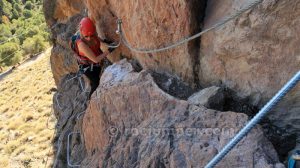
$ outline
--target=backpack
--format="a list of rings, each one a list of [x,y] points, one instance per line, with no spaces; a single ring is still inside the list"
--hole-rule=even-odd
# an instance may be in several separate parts
[[[72,36],[70,39],[70,40],[69,44],[71,49],[78,55],[79,55],[78,46],[77,48],[76,41],[80,39],[80,35],[81,34],[77,33],[73,35]]]

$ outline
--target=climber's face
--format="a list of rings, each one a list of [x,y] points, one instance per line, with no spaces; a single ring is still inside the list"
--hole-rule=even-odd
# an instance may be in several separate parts
[[[86,41],[90,41],[92,37],[93,36],[84,36],[84,37]]]

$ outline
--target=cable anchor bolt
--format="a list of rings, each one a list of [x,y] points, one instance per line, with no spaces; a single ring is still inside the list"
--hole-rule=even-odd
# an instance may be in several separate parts
[[[118,26],[117,27],[116,34],[121,34],[121,29],[122,19],[118,19],[117,22]]]

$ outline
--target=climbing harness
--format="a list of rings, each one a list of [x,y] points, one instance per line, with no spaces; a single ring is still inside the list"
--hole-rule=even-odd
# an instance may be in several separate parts
[[[75,76],[67,80],[66,82],[68,82],[76,78],[77,78],[80,84],[80,87],[83,92],[86,92],[86,88],[85,90],[82,83],[82,76],[90,67],[92,72],[93,66],[91,66],[93,65],[89,66],[85,68],[84,69],[81,65],[79,68],[79,71],[77,72]]]
[[[254,7],[263,1],[261,0],[254,0],[254,1],[248,4],[244,7],[228,17],[225,18],[211,27],[200,32],[190,37],[185,38],[177,42],[166,47],[159,48],[155,49],[135,48],[126,40],[126,34],[121,30],[123,29],[122,25],[122,21],[119,21],[118,23],[118,27],[117,34],[118,32],[120,34],[120,38],[126,47],[127,47],[131,50],[138,53],[150,53],[161,52],[178,46],[182,44],[192,40],[199,37],[203,34],[214,29],[218,28],[222,26],[228,22],[236,18],[246,11]]]
[[[291,78],[277,94],[260,110],[254,117],[251,121],[249,121],[247,125],[241,129],[235,137],[218,153],[205,167],[206,168],[213,168],[217,163],[223,159],[228,152],[230,152],[233,147],[244,137],[248,134],[253,127],[261,121],[264,116],[281,100],[292,88],[296,86],[296,85],[300,80],[300,71],[298,71],[295,76]]]

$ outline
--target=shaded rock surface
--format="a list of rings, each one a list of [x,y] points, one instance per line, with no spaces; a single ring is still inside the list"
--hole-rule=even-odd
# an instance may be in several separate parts
[[[170,74],[164,73],[151,72],[151,76],[152,76],[154,80],[161,89],[167,93],[177,98],[186,100],[192,93],[193,95],[194,90],[187,84],[178,77],[176,77]]]
[[[91,98],[90,104],[87,111],[84,115],[82,131],[87,152],[87,156],[81,164],[81,167],[162,167],[203,167],[230,139],[248,121],[248,117],[244,114],[232,112],[223,113],[200,106],[191,105],[187,101],[181,100],[167,94],[160,89],[154,81],[152,75],[146,71],[135,72],[131,65],[124,60],[106,69],[100,81],[100,85],[94,93]],[[272,145],[264,136],[260,127],[258,126],[252,130],[250,134],[239,143],[225,158],[217,167],[246,167],[250,165],[257,167],[274,166],[278,162],[278,157]]]
[[[249,103],[260,108],[300,69],[300,65],[299,48],[300,38],[299,34],[300,30],[300,21],[299,17],[300,11],[300,1],[282,0],[263,0],[261,4],[243,14],[238,18],[221,27],[215,31],[208,32],[201,37],[200,71],[199,76],[200,81],[204,87],[213,84],[227,87],[237,92],[240,97],[247,99]],[[290,135],[300,132],[300,121],[299,117],[300,99],[300,84],[294,89],[269,113],[268,117],[273,124],[279,128],[287,130]],[[216,0],[212,0],[207,2],[206,15],[204,22],[204,28],[206,28],[223,18],[233,13],[238,9],[247,4],[248,0],[232,0],[228,1]]]
[[[84,76],[81,78],[76,78],[76,74],[71,74],[64,76],[58,88],[58,92],[56,92],[53,99],[54,109],[55,115],[57,119],[56,132],[56,136],[54,141],[55,153],[55,160],[53,164],[55,168],[67,167],[67,151],[68,137],[70,133],[71,140],[69,143],[69,150],[72,151],[72,158],[69,162],[72,164],[76,164],[81,161],[86,156],[86,151],[82,136],[81,131],[82,117],[89,103],[89,97],[90,87],[89,80]]]
[[[224,104],[224,100],[225,96],[224,97],[223,89],[219,87],[213,86],[212,87],[206,88],[194,94],[188,98],[188,102],[191,104],[199,106],[205,106],[206,108],[215,109],[222,111],[223,109]]]

